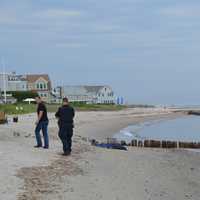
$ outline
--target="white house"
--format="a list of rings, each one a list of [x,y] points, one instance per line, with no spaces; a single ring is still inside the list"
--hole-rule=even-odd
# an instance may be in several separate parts
[[[28,85],[26,78],[26,76],[22,75],[16,75],[15,71],[14,73],[8,75],[8,86],[7,90],[10,91],[26,91],[28,90],[28,86],[27,83]]]
[[[27,91],[27,84],[26,77],[21,75],[16,75],[15,73],[7,74],[0,73],[0,91],[3,91],[4,89],[4,83],[6,84],[5,87],[6,85],[6,90],[9,91]],[[5,76],[5,81],[4,79]]]
[[[61,91],[62,97],[68,97],[69,101],[72,102],[82,102],[86,103],[103,104],[114,104],[115,102],[115,96],[113,91],[111,87],[109,86],[63,86]]]

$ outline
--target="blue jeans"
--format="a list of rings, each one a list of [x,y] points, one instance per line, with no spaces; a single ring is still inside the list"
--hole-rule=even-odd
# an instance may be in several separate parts
[[[48,148],[49,147],[49,143],[48,128],[48,121],[41,121],[43,122],[39,122],[36,127],[35,131],[36,141],[38,146],[42,146],[42,142],[40,132],[42,130],[44,141],[44,147]]]

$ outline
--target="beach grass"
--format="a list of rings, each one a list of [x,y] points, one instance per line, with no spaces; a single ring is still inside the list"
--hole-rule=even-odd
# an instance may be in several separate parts
[[[36,112],[36,104],[18,103],[16,104],[10,104],[0,105],[0,111],[2,111],[6,113],[7,114],[12,114],[16,115],[25,114]],[[92,104],[84,104],[72,103],[71,105],[78,111],[115,111],[124,109],[127,106],[117,105],[110,105]],[[47,104],[47,108],[48,112],[56,112],[61,105],[59,104]]]

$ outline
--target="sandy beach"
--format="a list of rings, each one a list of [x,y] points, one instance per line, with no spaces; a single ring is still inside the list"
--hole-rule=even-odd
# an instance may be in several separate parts
[[[12,116],[10,116],[8,125],[0,125],[0,199],[7,200],[47,200],[62,200],[66,199],[71,200],[120,200],[124,199],[131,200],[135,199],[138,200],[182,200],[186,199],[199,200],[200,196],[199,188],[200,184],[199,171],[200,173],[200,154],[194,152],[179,150],[151,149],[135,148],[131,147],[126,151],[111,150],[92,147],[84,138],[96,139],[102,141],[108,137],[112,137],[114,133],[131,124],[158,119],[169,119],[181,116],[182,114],[173,113],[167,109],[144,109],[138,108],[109,112],[77,112],[76,117],[74,143],[73,152],[71,157],[61,157],[62,149],[57,136],[58,129],[56,120],[53,114],[49,114],[50,122],[49,128],[51,147],[49,150],[35,149],[33,147],[35,143],[34,132],[34,121],[37,119],[35,114],[25,115],[19,116],[19,123],[14,124],[11,121]]]

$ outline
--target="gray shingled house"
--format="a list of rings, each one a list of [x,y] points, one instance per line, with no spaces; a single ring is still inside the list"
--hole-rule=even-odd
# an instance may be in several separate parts
[[[81,102],[85,103],[104,104],[114,104],[115,102],[115,96],[113,91],[111,87],[109,86],[64,86],[63,85],[61,95],[62,93],[62,97],[69,97],[67,98],[71,101],[69,102]]]

